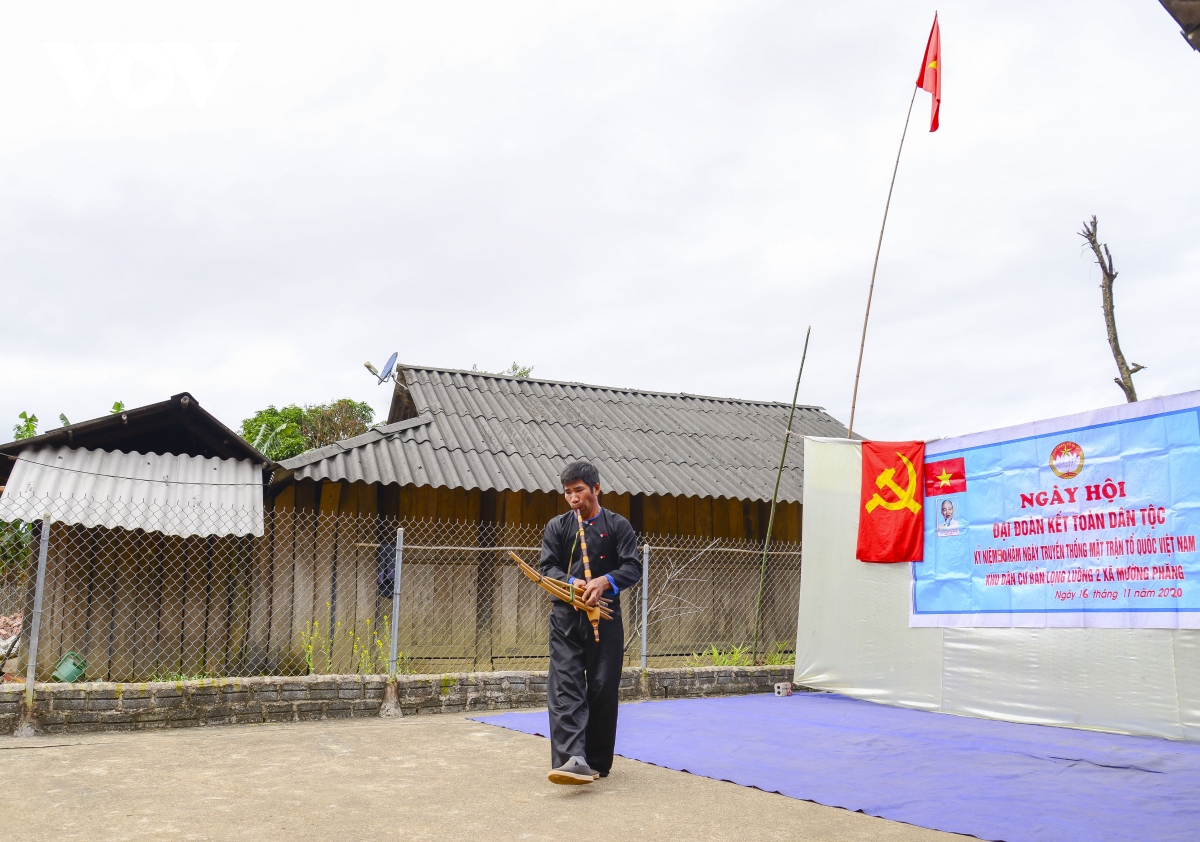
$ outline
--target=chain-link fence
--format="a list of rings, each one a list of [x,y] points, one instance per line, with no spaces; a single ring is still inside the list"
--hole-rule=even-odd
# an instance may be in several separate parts
[[[384,517],[321,515],[303,512],[266,512],[263,536],[221,534],[224,514],[186,506],[176,510],[127,504],[54,502],[49,511],[40,617],[34,623],[43,522],[11,524],[0,571],[0,621],[21,636],[7,670],[24,676],[35,625],[37,680],[149,681],[222,676],[388,673],[394,655],[397,672],[430,673],[547,668],[549,596],[521,573],[507,553],[514,552],[537,567],[542,528],[532,526],[436,521],[398,521]],[[701,538],[648,535],[638,537],[649,577],[620,594],[628,665],[646,665],[786,663],[793,655],[800,576],[799,546],[774,545],[764,567],[761,544]]]

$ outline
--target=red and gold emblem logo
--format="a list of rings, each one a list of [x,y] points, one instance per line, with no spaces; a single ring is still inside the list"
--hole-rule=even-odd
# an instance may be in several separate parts
[[[1084,453],[1082,449],[1077,443],[1070,441],[1063,441],[1056,445],[1050,453],[1049,465],[1056,476],[1062,479],[1070,479],[1075,477],[1081,472],[1084,462]]]

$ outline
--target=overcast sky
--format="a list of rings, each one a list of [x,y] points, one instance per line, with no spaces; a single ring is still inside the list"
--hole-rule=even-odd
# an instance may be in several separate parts
[[[0,260],[5,303],[0,355],[0,434],[28,409],[48,427],[101,415],[117,398],[134,407],[186,390],[232,427],[259,407],[356,397],[386,413],[389,394],[361,366],[396,351],[413,365],[500,370],[515,360],[554,380],[789,401],[806,325],[814,327],[801,398],[847,421],[865,299],[891,168],[935,7],[921,2],[605,2],[141,4],[7,4],[0,13]],[[940,131],[929,134],[929,94],[918,93],[885,236],[855,426],[869,438],[924,438],[979,430],[1121,403],[1100,309],[1099,273],[1076,232],[1093,213],[1115,257],[1117,313],[1126,357],[1149,367],[1134,380],[1142,397],[1199,389],[1200,223],[1200,60],[1156,1],[941,2],[944,81]]]

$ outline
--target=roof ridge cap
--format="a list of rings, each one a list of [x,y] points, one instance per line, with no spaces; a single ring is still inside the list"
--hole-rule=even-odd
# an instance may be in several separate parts
[[[487,372],[403,364],[404,369],[414,372],[422,371],[443,374],[457,374],[495,380],[524,382],[577,387],[606,392],[623,393],[679,398],[690,398],[699,400],[747,405],[792,407],[790,402],[771,401],[697,394],[682,392],[668,392],[628,387],[606,386],[575,381],[565,381],[531,377],[519,377]],[[826,411],[825,407],[817,405],[797,404],[795,409],[807,409],[821,411]]]
[[[347,439],[337,441],[296,455],[278,463],[288,470],[293,470],[340,453],[345,453],[365,447],[381,440],[388,439],[401,432],[431,423],[433,419],[434,410],[426,410],[416,417],[389,424],[376,425],[369,428],[363,433]]]
[[[116,454],[124,456],[149,457],[178,459],[182,458],[207,461],[214,460],[220,462],[238,463],[245,462],[258,466],[256,461],[248,458],[241,458],[214,456],[201,456],[183,453],[156,453],[152,451],[124,450],[116,448],[111,449],[79,447],[74,447],[68,444],[56,444],[48,442],[27,449],[13,458],[14,461],[21,459],[32,461],[26,454],[34,454],[46,452],[56,452],[64,450],[76,453],[80,452],[87,453]]]

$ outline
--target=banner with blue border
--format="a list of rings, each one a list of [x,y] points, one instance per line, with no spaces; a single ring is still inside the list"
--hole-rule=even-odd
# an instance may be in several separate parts
[[[1200,628],[1200,555],[1196,551],[1196,536],[1200,534],[1200,391],[926,444],[925,559],[912,565],[910,626],[959,627],[1025,627]]]

